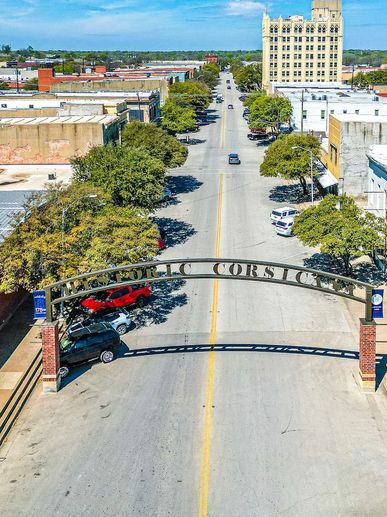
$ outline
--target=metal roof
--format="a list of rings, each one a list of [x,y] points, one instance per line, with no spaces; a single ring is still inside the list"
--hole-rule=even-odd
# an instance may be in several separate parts
[[[0,117],[0,126],[5,125],[9,126],[16,125],[30,125],[53,124],[74,124],[85,123],[108,124],[116,120],[118,117],[111,115],[84,115],[80,116],[62,116],[40,117],[33,117],[29,118],[25,117],[12,118],[8,117],[6,118]]]
[[[0,191],[0,242],[4,240],[4,239],[13,229],[11,225],[12,220],[17,213],[23,210],[23,204],[28,197],[36,191]]]

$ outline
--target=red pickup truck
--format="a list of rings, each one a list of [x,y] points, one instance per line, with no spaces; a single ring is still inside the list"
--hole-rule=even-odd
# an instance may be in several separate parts
[[[90,314],[93,314],[99,311],[104,311],[111,309],[128,306],[134,304],[142,308],[151,295],[151,288],[148,284],[141,286],[125,286],[104,291],[102,291],[92,295],[81,302],[81,305],[86,312]]]

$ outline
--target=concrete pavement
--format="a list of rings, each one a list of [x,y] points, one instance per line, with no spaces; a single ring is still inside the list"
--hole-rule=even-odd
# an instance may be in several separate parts
[[[240,516],[384,516],[387,505],[387,447],[386,396],[381,390],[375,395],[362,395],[357,384],[357,362],[338,350],[358,350],[356,331],[347,304],[340,299],[296,288],[203,280],[158,287],[153,303],[142,311],[134,311],[138,327],[124,338],[130,350],[109,366],[97,364],[76,371],[58,395],[34,399],[0,454],[0,505],[6,517],[51,515],[68,516]],[[169,229],[167,242],[175,244],[164,252],[165,258],[213,256],[260,259],[300,264],[312,253],[296,240],[277,237],[269,221],[270,210],[279,204],[269,199],[269,191],[282,182],[259,177],[258,168],[264,151],[246,138],[247,131],[236,90],[226,91],[224,76],[219,90],[227,92],[215,123],[201,129],[197,137],[207,141],[191,147],[187,165],[172,172],[171,185],[177,200],[156,214]],[[243,163],[239,168],[227,165],[228,152],[239,152]],[[214,352],[202,352],[192,346],[207,343],[225,344]],[[159,354],[142,352],[136,355],[136,350],[163,345],[175,345]],[[313,347],[327,348],[331,353],[313,352]],[[227,103],[232,102],[236,109],[227,111]]]

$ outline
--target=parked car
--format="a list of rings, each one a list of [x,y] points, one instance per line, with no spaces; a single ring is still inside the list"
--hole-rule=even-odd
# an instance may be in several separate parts
[[[234,109],[233,104],[229,104],[228,107],[228,109]]]
[[[140,307],[143,307],[151,295],[151,287],[148,285],[143,285],[139,286],[126,286],[99,292],[92,295],[81,302],[81,305],[88,314],[92,314],[104,310],[125,307],[135,304]]]
[[[271,220],[273,224],[276,224],[278,220],[279,221],[289,217],[294,217],[299,214],[298,210],[292,207],[282,207],[284,208],[279,208],[272,211],[271,214]]]
[[[223,103],[224,102],[223,98],[217,97],[216,99],[216,103]]]
[[[229,164],[241,164],[240,158],[239,158],[238,154],[234,153],[230,153],[232,154],[229,154]]]
[[[276,234],[288,237],[292,236],[292,227],[294,223],[294,217],[286,217],[276,222]]]
[[[261,134],[267,135],[267,133],[265,128],[250,128],[250,133]]]
[[[106,312],[101,312],[93,314],[89,316],[83,320],[72,324],[67,328],[67,333],[72,334],[81,330],[86,327],[90,327],[96,323],[108,323],[121,335],[122,335],[128,332],[133,323],[129,316],[129,313],[123,308],[118,310]]]
[[[73,366],[94,360],[99,358],[102,363],[109,363],[113,361],[116,355],[116,350],[120,345],[121,341],[119,333],[108,323],[98,323],[81,329],[70,334],[66,333],[60,343],[60,365],[59,374],[62,378],[66,377]]]
[[[231,85],[227,85],[227,89],[230,90],[231,90]]]
[[[230,79],[227,79],[226,82],[228,84],[230,84]]]
[[[209,121],[206,119],[198,119],[197,122],[198,126],[204,126],[209,125]]]
[[[269,138],[266,132],[265,134],[259,133],[250,133],[246,136],[249,137],[247,138],[253,141],[260,140],[265,140]]]

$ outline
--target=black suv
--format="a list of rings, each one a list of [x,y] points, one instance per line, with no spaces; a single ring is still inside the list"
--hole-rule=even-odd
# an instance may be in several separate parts
[[[86,327],[84,327],[74,332],[68,333],[63,338],[60,343],[60,365],[59,375],[63,378],[67,376],[72,366],[90,361],[98,358],[104,363],[109,363],[115,359],[115,352],[121,343],[120,336],[112,327],[109,323],[97,323]]]

